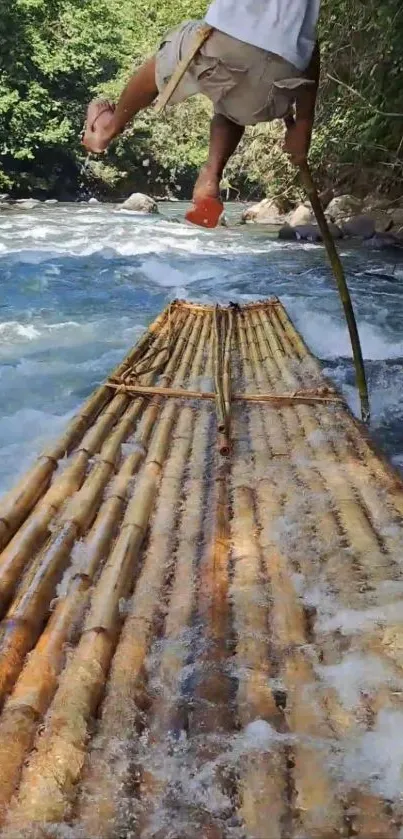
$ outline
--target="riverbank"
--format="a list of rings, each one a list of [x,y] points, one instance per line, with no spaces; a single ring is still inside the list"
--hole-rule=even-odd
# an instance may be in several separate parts
[[[366,247],[394,251],[403,250],[403,198],[387,199],[376,194],[370,194],[361,199],[349,194],[335,195],[334,190],[328,189],[319,196],[329,224],[330,232],[336,240],[347,239],[355,239]],[[238,208],[238,213],[232,213],[231,224],[259,225],[272,230],[279,239],[285,241],[303,241],[319,243],[323,240],[309,201],[292,207],[286,213],[279,200],[265,199],[256,204],[239,201],[232,205]],[[66,206],[77,203],[82,206],[102,206],[111,211],[118,210],[144,214],[158,214],[164,205],[175,205],[179,203],[178,199],[157,197],[137,192],[129,196],[122,202],[101,202],[94,197],[76,202],[68,202]],[[39,200],[34,198],[16,199],[3,195],[0,199],[0,211],[6,214],[11,211],[31,211],[43,207],[58,206],[62,203],[54,199]],[[227,216],[224,212],[221,222],[221,226],[228,226]]]

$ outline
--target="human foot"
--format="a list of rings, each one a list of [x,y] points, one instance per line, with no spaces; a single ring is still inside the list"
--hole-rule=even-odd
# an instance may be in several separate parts
[[[83,144],[88,151],[97,154],[102,153],[108,146],[110,142],[116,134],[114,116],[115,106],[107,100],[102,100],[98,99],[91,102],[88,106],[86,124],[83,139]]]
[[[216,227],[223,212],[224,208],[220,198],[219,179],[208,167],[204,167],[199,176],[194,188],[193,197],[193,207],[186,214],[186,220],[196,225],[208,228],[212,228]]]
[[[195,204],[207,198],[212,198],[220,200],[220,179],[216,173],[207,165],[201,170],[201,171],[197,179],[193,192],[193,200]]]

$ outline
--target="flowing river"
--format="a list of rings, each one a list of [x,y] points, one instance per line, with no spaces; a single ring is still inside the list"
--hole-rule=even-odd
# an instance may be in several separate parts
[[[326,371],[343,390],[353,410],[358,413],[350,346],[335,285],[322,246],[276,241],[273,234],[261,228],[237,226],[241,207],[229,207],[229,227],[210,232],[195,229],[182,223],[184,208],[181,204],[162,205],[161,215],[145,217],[102,204],[42,205],[32,210],[15,209],[0,212],[0,493],[8,489],[49,440],[58,436],[81,403],[116,365],[163,306],[176,296],[200,301],[243,302],[275,295],[280,297],[312,351],[323,361]],[[356,310],[368,373],[372,411],[372,433],[396,466],[403,469],[403,258],[398,255],[356,248],[350,241],[340,245]]]

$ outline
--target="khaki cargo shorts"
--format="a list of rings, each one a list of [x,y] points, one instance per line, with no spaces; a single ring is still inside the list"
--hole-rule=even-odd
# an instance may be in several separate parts
[[[295,100],[297,89],[310,83],[296,67],[281,57],[240,41],[219,31],[215,30],[198,53],[170,101],[175,104],[201,92],[213,102],[215,112],[243,126],[250,125],[282,118],[289,112]],[[163,90],[173,73],[179,61],[189,52],[201,23],[197,21],[188,21],[166,35],[157,54],[156,71],[156,80],[159,91]]]

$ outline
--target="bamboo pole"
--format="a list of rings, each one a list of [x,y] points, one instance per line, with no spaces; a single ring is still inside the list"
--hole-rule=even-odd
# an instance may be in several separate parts
[[[180,83],[188,70],[190,65],[201,48],[213,32],[213,28],[205,24],[199,27],[194,39],[194,41],[189,51],[177,65],[175,70],[165,89],[160,95],[155,106],[155,112],[158,114],[162,113],[177,89]]]
[[[296,407],[296,414],[287,411],[284,415],[291,422],[293,417],[298,416],[301,427],[309,443],[307,451],[313,453],[317,467],[321,473],[333,500],[337,499],[338,505],[339,519],[360,560],[364,571],[374,582],[384,578],[386,566],[391,566],[391,560],[381,547],[371,524],[357,498],[354,490],[346,479],[348,474],[356,471],[355,482],[358,474],[355,463],[349,467],[345,458],[346,452],[342,445],[338,456],[324,436],[320,434],[321,426],[314,409],[302,405]],[[284,381],[288,384],[292,382],[284,364],[279,357],[279,364]],[[295,439],[299,434],[294,421],[291,431],[291,439]],[[391,539],[386,538],[390,548],[395,548],[395,542],[391,545]],[[326,418],[326,413],[322,411],[321,416]],[[366,496],[369,500],[369,489]]]
[[[59,675],[65,661],[65,644],[70,642],[76,627],[80,625],[88,600],[90,587],[101,561],[108,553],[111,542],[124,509],[124,505],[130,489],[132,479],[143,456],[139,449],[127,457],[113,482],[108,497],[102,505],[93,527],[85,541],[81,553],[83,559],[73,573],[66,596],[59,599],[48,625],[35,649],[29,658],[6,705],[0,721],[0,826],[4,817],[6,808],[18,785],[23,764],[32,746],[38,724],[48,709],[57,688]]]
[[[270,394],[246,393],[233,393],[230,398],[226,396],[225,400],[226,404],[232,402],[252,402],[264,404],[268,403],[278,407],[283,404],[329,404],[344,405],[344,400],[333,393],[325,394],[326,388],[322,388],[323,392],[316,393],[312,390]],[[162,396],[175,399],[195,400],[199,399],[206,401],[216,400],[216,393],[212,391],[203,391],[178,388],[171,388],[125,385],[111,383],[107,385],[120,393],[149,396]]]
[[[349,608],[367,608],[362,590],[363,574],[358,578],[353,569],[351,562],[351,551],[343,564],[342,557],[344,551],[338,530],[338,524],[333,512],[328,507],[327,511],[320,509],[320,539],[314,550],[319,551],[319,546],[324,541],[324,549],[320,546],[321,558],[325,565],[326,576]],[[313,460],[306,442],[302,442],[301,431],[297,417],[298,409],[294,412],[288,409],[283,412],[290,441],[294,442],[296,473],[303,481],[310,491],[316,492],[319,498],[323,498],[327,493],[322,479],[315,474],[315,469],[310,469],[307,464]],[[379,799],[366,795],[363,807],[368,809],[356,822],[368,826],[371,813],[374,819],[374,831],[383,825],[385,836],[393,835],[393,827],[387,818],[384,805]],[[397,546],[397,538],[388,535],[388,524],[391,528],[396,523],[386,515],[382,509],[379,513],[378,499],[371,488],[364,488],[364,479],[362,479],[362,490],[366,497],[368,507],[372,506],[373,515],[377,510],[380,516],[378,524],[383,520],[386,530],[384,542],[392,558]],[[337,636],[329,639],[315,632],[316,647],[321,646],[324,651],[324,663],[329,657],[326,651],[330,649],[330,664],[335,654],[341,656]],[[354,645],[365,654],[377,655],[379,641],[370,633],[360,633]],[[301,549],[302,570],[306,578],[311,580],[312,585],[316,585],[318,569],[306,561],[310,551],[310,539],[307,540],[307,549]],[[331,724],[333,729],[342,715],[332,699],[331,706]],[[337,449],[339,458],[345,463],[348,458],[346,447],[341,437]],[[358,485],[353,462],[350,466],[350,476],[353,484]],[[320,417],[329,419],[329,428],[332,428],[329,415],[322,411]],[[371,575],[364,565],[364,570],[372,588]],[[354,800],[360,803],[362,795],[357,792]],[[329,691],[327,693],[327,707],[330,712]]]
[[[8,825],[15,830],[22,824],[64,820],[68,816],[71,802],[77,782],[82,774],[88,723],[99,701],[116,643],[119,623],[119,603],[128,593],[132,585],[134,571],[151,513],[176,414],[174,403],[167,407],[155,433],[145,467],[127,509],[118,540],[95,589],[81,640],[67,668],[64,672],[44,731],[37,744],[37,750],[23,775],[18,798],[9,812]],[[174,370],[178,360],[182,356],[177,375],[182,376],[187,370],[194,352],[194,341],[201,328],[200,319],[191,320],[170,360],[170,369]],[[52,770],[56,757],[58,765],[57,780]]]
[[[213,346],[214,368],[214,378],[216,398],[216,407],[218,438],[218,447],[221,455],[228,456],[230,452],[229,423],[229,416],[225,399],[224,384],[224,348],[229,340],[227,359],[227,366],[229,362],[230,342],[231,339],[227,337],[227,324],[224,318],[225,313],[221,312],[217,306],[214,313],[214,342]],[[228,377],[227,388],[227,393],[229,386],[229,379]]]
[[[0,550],[4,547],[47,489],[52,476],[57,467],[59,460],[69,454],[76,443],[93,422],[99,413],[111,399],[111,394],[106,386],[102,385],[87,401],[71,423],[60,441],[52,446],[39,457],[37,462],[31,469],[1,501],[0,510]],[[139,358],[161,328],[168,314],[167,308],[148,329],[136,347],[130,352],[126,358],[116,369],[114,375],[119,376],[125,368]]]
[[[400,563],[401,549],[400,518],[397,514],[390,500],[371,479],[371,474],[366,462],[359,457],[357,452],[351,445],[345,433],[331,436],[333,428],[332,423],[332,416],[322,410],[318,415],[318,419],[325,432],[327,431],[332,442],[332,446],[338,458],[343,464],[352,486],[355,490],[360,503],[380,537],[381,544],[386,548],[395,565],[395,573],[399,573],[398,567]]]
[[[149,722],[151,747],[158,763],[168,759],[172,741],[172,733],[185,726],[189,711],[189,699],[183,692],[183,681],[184,671],[193,641],[193,635],[191,631],[193,611],[195,607],[195,579],[198,562],[202,547],[207,538],[205,517],[206,495],[205,476],[210,438],[211,415],[203,405],[196,419],[188,478],[185,488],[186,503],[178,529],[178,544],[175,560],[175,571],[164,630],[164,642],[161,654],[154,669],[155,675],[161,685],[161,689],[154,700],[149,713]],[[145,834],[156,811],[166,813],[171,825],[175,825],[176,804],[165,801],[166,785],[158,773],[158,765],[143,773],[141,789],[141,822],[140,835]],[[209,353],[206,364],[206,377],[212,377],[213,356]]]
[[[144,705],[146,661],[159,610],[164,582],[171,568],[174,548],[176,522],[180,508],[180,497],[191,447],[195,446],[197,419],[190,407],[180,411],[170,456],[165,465],[149,546],[142,570],[131,601],[130,609],[114,659],[97,737],[92,745],[79,812],[81,825],[89,835],[106,837],[114,832],[122,802],[127,774],[127,762],[124,756],[135,745],[136,725]],[[203,355],[205,342],[210,330],[211,318],[206,316],[192,365],[191,377],[198,376],[203,367]],[[117,754],[114,746],[119,743]]]
[[[310,442],[310,448],[317,458],[325,459],[324,477],[333,499],[337,500],[341,522],[352,544],[356,547],[360,558],[374,582],[384,579],[386,566],[391,565],[391,561],[381,548],[376,534],[362,507],[359,503],[351,486],[346,479],[348,470],[343,465],[345,459],[340,459],[333,453],[330,444],[322,437],[317,443],[320,426],[314,409],[300,404],[296,410],[306,436]],[[289,371],[280,354],[276,353],[276,359],[283,379],[287,386],[296,384],[294,374]],[[255,323],[258,316],[255,312],[252,316]],[[265,338],[269,343],[269,336],[265,333]]]
[[[354,821],[360,835],[370,835],[369,826],[372,820],[373,836],[396,836],[396,826],[387,815],[384,803],[374,796],[364,795],[356,790],[353,797],[357,815]],[[334,554],[334,580],[346,603],[359,609],[357,598],[362,597],[358,589],[362,584],[362,579],[354,587],[354,578],[351,570],[351,558],[342,566],[340,552]],[[309,455],[309,449],[306,443],[295,450],[297,472],[308,487],[323,495],[323,487],[315,476],[313,471],[307,467],[307,460],[312,459]],[[330,718],[332,731],[346,716],[337,701],[327,688],[326,705]],[[297,442],[301,436],[301,429],[298,429],[297,408],[295,412],[286,408],[283,413],[285,418],[290,440]],[[332,539],[337,530],[337,522],[329,510],[324,516],[323,510],[320,515],[320,531]],[[306,549],[301,551],[303,573],[315,584],[318,572],[305,561],[309,552],[309,541]],[[364,653],[374,655],[376,649],[372,638],[364,636],[360,633],[359,646]],[[337,651],[338,641],[336,636],[330,645],[327,639],[327,647],[331,649],[330,664],[334,655],[332,648]],[[316,634],[316,648],[326,641]],[[348,733],[344,732],[346,736],[352,736],[352,725],[350,721]],[[328,658],[325,645],[324,650],[324,664]],[[342,445],[340,456],[345,457],[346,453]],[[329,576],[328,562],[326,562],[326,575]],[[327,558],[322,552],[322,560]],[[322,411],[321,416],[328,416]],[[267,510],[267,500],[264,508]],[[290,426],[290,419],[294,420]]]
[[[72,457],[72,461],[50,487],[46,494],[7,546],[0,556],[0,614],[4,615],[5,610],[9,604],[17,583],[26,566],[32,559],[32,554],[41,547],[49,535],[49,526],[63,504],[79,490],[84,478],[90,460],[98,451],[113,425],[119,418],[130,401],[123,395],[121,395],[110,404],[108,412],[98,419],[91,430],[85,437],[82,444]],[[115,410],[111,410],[113,403]]]
[[[304,162],[299,167],[301,181],[307,193],[313,209],[336,281],[347,324],[351,342],[356,374],[356,380],[361,402],[362,421],[368,424],[370,420],[370,408],[364,361],[361,346],[355,315],[342,264],[327,222],[308,163]]]
[[[228,671],[230,656],[231,614],[229,601],[230,569],[229,483],[230,469],[230,459],[222,460],[218,453],[214,471],[211,502],[213,513],[212,529],[200,565],[198,580],[198,593],[195,617],[200,626],[202,647],[196,662],[194,697],[188,723],[189,735],[194,748],[194,772],[201,772],[206,765],[216,766],[210,782],[227,801],[228,811],[234,810],[231,784],[227,778],[223,761],[229,733],[234,732],[234,719],[231,698],[231,681]],[[201,806],[196,800],[190,815],[195,835],[200,839],[224,839],[224,830],[222,823],[208,803]]]
[[[223,391],[226,415],[229,416],[231,409],[232,392],[231,381],[231,356],[233,336],[234,326],[234,313],[231,307],[225,314],[228,321],[228,326],[226,332],[226,337],[224,349],[223,364]]]
[[[147,699],[147,688],[145,682],[145,661],[156,624],[156,614],[159,608],[165,578],[169,571],[172,560],[175,526],[180,501],[181,485],[190,451],[193,414],[190,408],[184,408],[178,421],[176,435],[173,439],[174,446],[169,459],[166,463],[160,489],[159,500],[150,537],[150,545],[135,590],[119,644],[115,654],[98,732],[91,748],[87,774],[84,780],[84,794],[81,799],[80,821],[88,835],[106,837],[113,836],[125,796],[125,784],[128,780],[128,768],[127,756],[133,748],[138,732],[139,725]]]
[[[92,748],[79,811],[80,823],[89,835],[107,837],[114,835],[125,798],[125,789],[129,780],[127,757],[128,753],[135,755],[137,751],[138,724],[149,701],[147,694],[146,660],[160,607],[162,587],[172,561],[175,521],[178,514],[178,501],[190,448],[195,443],[198,424],[194,425],[195,418],[186,407],[179,418],[176,446],[164,472],[159,504],[154,523],[148,553],[132,601],[130,610],[114,660],[98,734]],[[148,818],[155,803],[156,781],[149,775],[149,771],[142,779],[138,829],[140,835],[145,808]],[[151,783],[152,793],[148,808],[148,789]],[[171,701],[171,695],[166,693],[164,704]],[[134,808],[128,801],[128,812]],[[119,744],[117,751],[114,744]]]
[[[240,460],[233,473],[233,507],[232,536],[234,555],[234,574],[231,588],[237,644],[236,649],[236,660],[238,672],[238,717],[244,729],[257,720],[265,721],[278,730],[281,720],[269,682],[273,672],[270,660],[268,638],[269,624],[268,605],[262,586],[260,553],[256,537],[257,526],[254,513],[255,501],[253,491],[247,486],[242,486],[245,479],[245,464]],[[266,744],[262,742],[261,746],[255,746],[252,752],[246,755],[239,769],[240,773],[241,815],[249,838],[264,837],[270,824],[271,839],[281,839],[286,810],[286,764],[284,748],[274,743]]]
[[[49,534],[49,525],[61,506],[80,486],[91,458],[97,453],[113,426],[123,414],[130,401],[124,394],[118,394],[108,405],[92,427],[83,438],[68,467],[54,482],[40,503],[0,556],[0,614],[4,614],[24,567],[31,559],[33,551],[39,549]],[[155,342],[155,347],[160,353],[162,344],[165,340],[165,330],[163,327]],[[135,420],[139,410],[131,408],[129,412],[129,431],[131,422]],[[147,378],[148,383],[153,380],[155,373],[151,372]],[[135,351],[132,351],[127,358],[136,357]],[[121,428],[125,429],[125,419]]]
[[[104,446],[100,460],[78,494],[73,498],[62,517],[60,525],[44,555],[39,555],[7,617],[0,646],[0,702],[3,701],[19,673],[24,656],[36,641],[56,587],[67,564],[74,541],[85,532],[95,514],[100,497],[117,463],[122,443],[131,430],[134,421],[142,408],[142,401],[130,408],[128,419],[124,417],[120,424]],[[149,434],[158,414],[159,407],[154,405],[154,410],[148,418],[147,434]],[[174,365],[183,348],[183,340],[178,342],[172,357]],[[95,426],[94,432],[90,432],[92,443],[98,445],[99,435]],[[170,382],[170,362],[167,367],[166,380]],[[116,415],[111,413],[112,421],[116,420]]]
[[[251,431],[254,447],[261,465],[266,461],[269,478],[258,481],[257,488],[257,511],[261,534],[260,538],[265,566],[273,597],[271,622],[274,646],[282,664],[281,670],[287,692],[287,717],[291,734],[295,733],[300,737],[320,736],[330,741],[331,733],[320,704],[316,699],[317,687],[312,669],[304,657],[303,649],[306,643],[305,624],[303,613],[292,580],[292,572],[287,557],[281,553],[270,532],[275,533],[282,514],[282,480],[290,477],[287,463],[278,470],[270,469],[270,450],[278,446],[279,429],[274,429],[274,438],[271,442],[272,430],[269,422],[265,426],[271,448],[265,448],[257,409],[251,407]],[[326,767],[327,759],[326,748],[324,751],[298,741],[293,750],[295,763],[293,771],[297,808],[301,828],[310,836],[316,836],[321,839],[340,835],[343,821],[343,813]],[[256,348],[257,341],[250,326],[245,333],[254,341],[249,347],[252,369],[257,381],[262,379],[262,371],[259,355]],[[272,383],[275,375],[273,367],[269,366],[265,373]],[[245,341],[241,340],[241,349],[245,364]],[[315,699],[315,716],[308,710]],[[280,479],[278,487],[276,480],[277,473]],[[299,827],[296,823],[295,828],[298,834]]]
[[[0,645],[0,703],[2,703],[17,678],[26,654],[35,644],[49,611],[50,604],[54,596],[56,588],[70,559],[70,554],[75,541],[82,536],[92,520],[106,485],[113,473],[117,462],[117,454],[114,461],[100,460],[81,490],[76,495],[64,514],[59,526],[50,543],[27,576],[3,623]]]
[[[185,489],[187,501],[179,528],[175,573],[165,626],[164,636],[166,640],[160,661],[159,676],[163,689],[153,702],[151,728],[154,740],[163,748],[170,731],[174,728],[181,710],[181,704],[186,701],[181,695],[181,677],[188,653],[187,634],[192,624],[192,614],[195,604],[195,579],[197,562],[203,538],[205,489],[205,474],[210,432],[210,416],[206,409],[202,409],[196,420],[189,476]]]
[[[388,497],[399,513],[403,515],[403,484],[389,464],[379,453],[374,451],[373,445],[369,439],[365,430],[355,419],[346,407],[342,412],[337,412],[331,415],[323,415],[325,422],[327,416],[334,426],[341,425],[345,428],[354,450],[357,454],[368,466],[374,479],[381,482],[388,493]],[[280,324],[290,346],[295,348],[294,355],[298,353],[303,364],[301,371],[304,376],[306,372],[311,373],[315,383],[324,382],[329,384],[323,376],[320,364],[311,354],[302,338],[296,330],[284,307],[280,303],[270,308],[270,317],[273,322]]]

